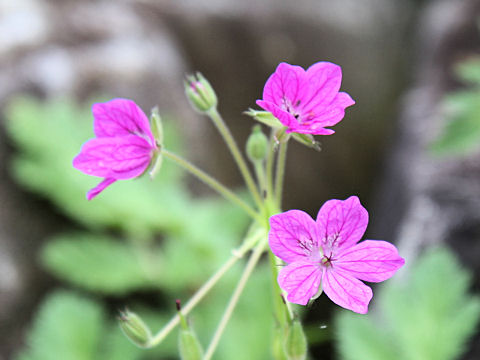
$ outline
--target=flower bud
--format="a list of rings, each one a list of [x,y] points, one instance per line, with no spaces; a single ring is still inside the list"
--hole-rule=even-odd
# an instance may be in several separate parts
[[[278,325],[277,325],[274,330],[273,336],[272,347],[273,358],[277,360],[288,360],[285,353],[285,348],[284,344],[285,334],[284,328],[283,328]]]
[[[298,319],[294,319],[290,325],[287,335],[285,343],[285,351],[288,360],[302,360],[306,359],[307,351],[307,343],[305,335],[301,324]]]
[[[122,331],[129,340],[136,345],[143,348],[148,347],[148,344],[151,338],[151,333],[148,327],[139,316],[128,310],[123,311],[125,312],[120,312],[120,316],[118,318],[120,327]]]
[[[156,105],[151,111],[150,120],[151,130],[156,142],[156,145],[160,147],[163,146],[164,135],[163,132],[163,126],[159,112],[158,108]]]
[[[247,141],[246,147],[246,151],[247,155],[252,162],[260,161],[264,160],[267,154],[268,150],[268,140],[262,131],[260,125],[253,126],[252,132],[249,137]]]
[[[195,75],[191,75],[187,77],[187,81],[185,81],[185,93],[191,104],[194,109],[202,113],[206,112],[212,108],[217,107],[217,97],[212,87],[202,74],[197,72]]]
[[[178,314],[180,318],[179,345],[180,360],[203,360],[203,350],[201,345],[195,333],[188,324],[184,316],[180,310],[180,301],[178,300],[176,301],[177,306]]]
[[[151,179],[153,179],[156,175],[160,171],[163,160],[163,156],[161,152],[163,145],[164,136],[163,129],[163,125],[159,114],[158,107],[154,107],[151,111],[150,121],[152,133],[155,139],[156,144],[157,148],[153,155],[148,172]]]

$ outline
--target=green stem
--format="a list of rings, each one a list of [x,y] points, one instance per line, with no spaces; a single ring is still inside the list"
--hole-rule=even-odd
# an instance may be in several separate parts
[[[188,161],[177,155],[165,149],[162,149],[162,154],[166,157],[174,161],[179,165],[185,169],[215,190],[227,199],[237,205],[241,208],[249,215],[254,219],[262,223],[262,219],[259,215],[254,209],[241,199],[233,192],[220,183],[215,179]]]
[[[269,198],[273,196],[273,173],[274,161],[274,157],[276,142],[273,130],[272,131],[270,138],[270,144],[269,151],[267,156],[266,169],[266,185],[267,195]]]
[[[266,192],[266,182],[264,165],[264,161],[254,161],[254,166],[260,193],[262,194],[262,197],[264,197],[264,193]]]
[[[233,157],[237,164],[247,186],[247,187],[251,193],[254,200],[259,209],[262,209],[263,203],[259,194],[253,178],[243,157],[231,133],[218,111],[216,107],[212,107],[211,109],[207,111],[207,114],[214,123],[227,145]]]
[[[284,305],[283,301],[281,297],[282,293],[277,283],[278,272],[276,259],[274,254],[269,250],[269,257],[271,272],[271,277],[273,308],[276,320],[281,327],[284,327],[286,323],[286,316],[284,309]]]
[[[288,142],[286,141],[281,143],[279,151],[276,165],[275,184],[275,198],[278,208],[281,208],[282,196],[286,162],[287,146]]]
[[[245,254],[248,249],[241,249],[234,253],[208,280],[181,309],[180,313],[185,316],[195,307],[212,288],[233,265]],[[147,347],[154,347],[164,340],[164,338],[180,323],[180,317],[178,313],[155,335],[151,339]]]
[[[266,243],[267,242],[263,241],[259,244],[258,244],[251,255],[243,273],[238,283],[216,330],[204,357],[204,360],[210,360],[215,350],[229,320],[232,314],[248,280],[250,276],[262,255],[264,251]]]

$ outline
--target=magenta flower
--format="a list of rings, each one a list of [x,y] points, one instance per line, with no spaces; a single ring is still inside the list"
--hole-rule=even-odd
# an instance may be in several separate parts
[[[342,76],[340,66],[327,62],[318,62],[309,67],[306,71],[301,67],[284,63],[280,63],[275,71],[266,82],[263,93],[263,100],[257,100],[257,105],[270,112],[287,128],[286,132],[292,132],[319,135],[329,135],[335,132],[324,127],[335,125],[343,119],[346,107],[353,105],[355,101],[345,92],[339,92]]]
[[[115,181],[137,177],[147,169],[157,148],[155,140],[151,130],[148,118],[144,113],[132,100],[122,99],[114,99],[104,103],[97,103],[93,105],[92,110],[94,118],[94,131],[96,138],[90,139],[82,146],[81,151],[73,160],[73,166],[86,174],[105,178],[97,186],[87,192],[87,199],[90,200],[96,196]]]
[[[385,241],[368,240],[358,243],[365,231],[368,223],[368,214],[355,195],[345,200],[329,200],[320,209],[316,221],[303,211],[292,210],[270,217],[269,243],[273,253],[288,264],[279,271],[278,283],[287,294],[287,301],[303,305],[322,291],[336,304],[352,311],[363,314],[368,312],[368,305],[373,295],[371,288],[360,281],[381,282],[391,277],[404,263],[404,259],[399,256],[396,247]]]

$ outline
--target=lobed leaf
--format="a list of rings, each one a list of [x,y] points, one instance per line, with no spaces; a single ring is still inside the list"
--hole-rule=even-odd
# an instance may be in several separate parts
[[[58,291],[46,297],[37,314],[33,326],[29,332],[27,338],[28,347],[16,356],[16,360],[50,360],[54,359],[71,360],[78,360],[95,359],[101,336],[105,330],[104,323],[105,314],[103,309],[98,303],[71,292]]]
[[[41,259],[44,266],[56,276],[73,284],[97,292],[107,294],[123,294],[137,289],[159,287],[160,259],[155,252],[146,253],[129,243],[118,241],[109,237],[89,234],[66,234],[57,236],[48,242],[41,252]]]
[[[376,296],[376,301],[381,313],[369,314],[364,317],[356,316],[343,312],[337,318],[337,342],[341,359],[350,360],[376,359],[421,360],[429,359],[442,360],[455,360],[463,353],[466,342],[474,333],[480,319],[480,297],[468,294],[471,279],[468,272],[460,267],[453,254],[445,249],[438,249],[420,257],[418,263],[411,269],[409,278],[404,283],[394,282],[383,288],[383,292]]]

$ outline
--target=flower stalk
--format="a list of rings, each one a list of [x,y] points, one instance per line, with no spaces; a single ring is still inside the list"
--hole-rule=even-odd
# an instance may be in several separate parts
[[[188,161],[181,157],[163,148],[162,154],[167,158],[173,161],[216,191],[225,198],[241,208],[253,219],[258,221],[262,221],[258,213],[250,206],[240,198],[232,191],[227,188],[215,179]]]
[[[216,107],[213,107],[206,112],[206,113],[213,122],[222,136],[230,151],[240,171],[248,189],[253,197],[255,203],[260,210],[263,206],[261,198],[256,186],[253,178],[248,168],[247,164],[238,147],[229,129],[225,123],[223,119],[219,113]]]
[[[247,282],[263,253],[267,243],[263,241],[258,244],[252,253],[241,277],[235,289],[216,330],[208,347],[205,354],[204,360],[210,360],[215,350],[229,320],[235,308]]]
[[[151,337],[147,347],[153,347],[161,343],[165,338],[179,323],[181,319],[180,314],[183,316],[187,316],[190,311],[203,299],[216,284],[228,271],[228,270],[250,250],[255,246],[262,236],[262,232],[257,232],[250,239],[246,239],[240,248],[233,250],[231,256],[202,286],[184,306],[179,311],[159,332]]]

